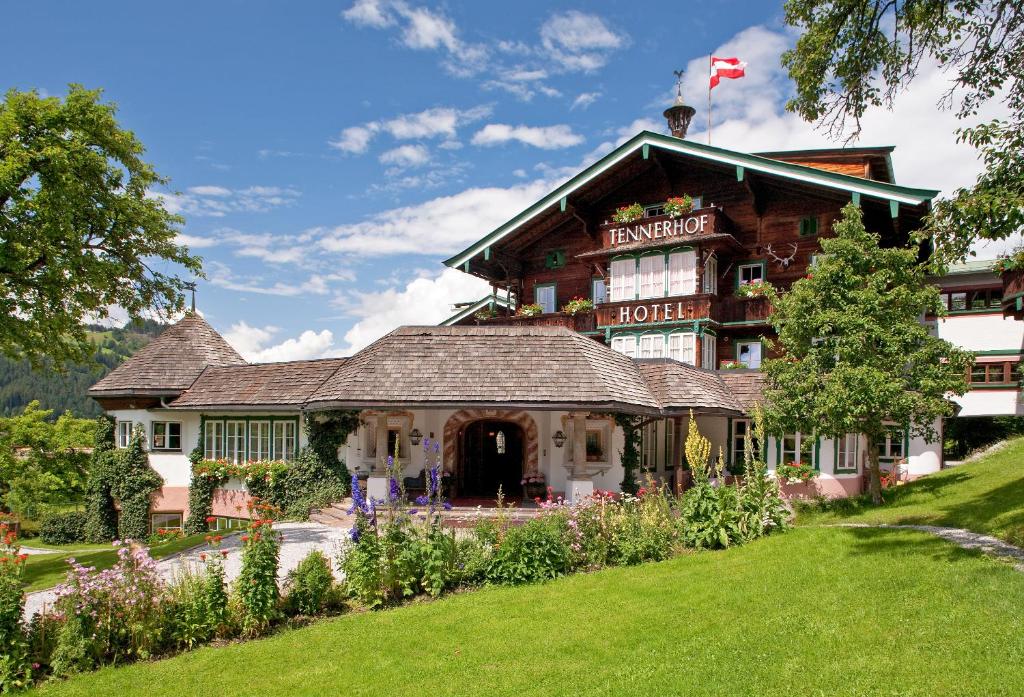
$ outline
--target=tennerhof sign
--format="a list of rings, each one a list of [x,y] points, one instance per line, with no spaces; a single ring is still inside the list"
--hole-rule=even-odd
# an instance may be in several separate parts
[[[609,247],[632,243],[668,239],[696,235],[710,234],[713,230],[713,219],[709,211],[698,214],[673,219],[666,218],[633,223],[607,229]]]

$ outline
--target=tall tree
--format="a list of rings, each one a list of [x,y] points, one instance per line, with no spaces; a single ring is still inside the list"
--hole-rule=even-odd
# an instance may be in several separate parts
[[[149,189],[165,182],[141,156],[145,149],[133,133],[122,129],[115,119],[115,105],[100,103],[100,93],[72,84],[65,99],[11,90],[0,105],[0,303],[0,352],[14,358],[28,358],[38,365],[47,356],[59,365],[66,359],[82,361],[92,353],[83,324],[87,318],[106,318],[110,306],[118,305],[135,317],[150,309],[168,313],[182,309],[187,281],[167,269],[174,266],[188,275],[201,275],[201,260],[175,241],[181,218],[169,213]]]
[[[872,106],[891,107],[896,95],[914,81],[923,62],[936,62],[951,78],[951,85],[939,106],[954,109],[966,126],[957,131],[959,139],[977,148],[986,167],[973,186],[958,189],[951,198],[938,201],[921,236],[934,238],[939,264],[965,259],[977,238],[1001,240],[1024,228],[1024,3],[1016,0],[786,0],[785,11],[787,23],[803,31],[794,48],[783,55],[783,64],[796,84],[796,95],[786,107],[836,135],[858,136],[861,116]],[[1009,110],[1009,118],[977,122],[979,109],[993,100],[1000,100]]]
[[[823,255],[807,276],[794,283],[788,292],[774,296],[772,322],[778,334],[782,357],[765,361],[761,367],[766,376],[765,413],[771,433],[801,431],[831,437],[859,433],[867,439],[871,495],[876,504],[881,502],[879,454],[875,446],[892,427],[929,440],[936,439],[936,419],[952,414],[953,405],[947,397],[967,392],[967,374],[974,356],[933,335],[921,321],[922,315],[942,315],[943,309],[937,288],[927,282],[925,271],[912,248],[879,248],[879,237],[865,230],[860,209],[849,203],[835,227],[835,238],[821,240]]]

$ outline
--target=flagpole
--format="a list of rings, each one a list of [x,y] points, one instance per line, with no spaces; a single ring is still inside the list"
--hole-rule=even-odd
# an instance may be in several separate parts
[[[708,145],[711,145],[712,115],[711,88],[711,70],[713,66],[712,60],[713,56],[709,53],[708,85]]]

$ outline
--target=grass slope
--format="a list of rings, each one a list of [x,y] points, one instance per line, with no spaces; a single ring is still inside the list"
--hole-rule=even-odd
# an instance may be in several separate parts
[[[461,695],[851,695],[1018,694],[1024,675],[1024,576],[999,563],[917,532],[866,529],[804,528],[724,552],[689,555],[665,562],[566,578],[540,586],[487,589],[383,612],[351,615],[266,639],[222,648],[206,648],[168,660],[105,670],[41,688],[44,695],[139,694],[180,697],[191,695]]]
[[[108,544],[96,550],[96,545],[74,545],[75,551],[61,551],[50,554],[34,554],[29,556],[26,562],[23,579],[26,584],[26,592],[32,592],[52,587],[64,581],[68,568],[67,559],[73,558],[81,564],[101,570],[112,567],[117,561],[116,551]],[[204,543],[205,534],[198,534],[181,538],[150,548],[150,554],[156,560]]]
[[[800,524],[825,524],[841,522],[908,524],[927,524],[964,528],[998,537],[1012,544],[1024,546],[1024,438],[1011,440],[1002,448],[973,462],[930,475],[886,493],[886,504],[881,507],[873,506],[865,496],[827,503],[821,511],[813,510],[802,513],[799,519]]]

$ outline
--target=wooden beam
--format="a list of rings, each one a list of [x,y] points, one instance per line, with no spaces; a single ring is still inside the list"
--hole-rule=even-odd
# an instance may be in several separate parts
[[[649,159],[650,151],[649,144],[645,143],[642,147],[642,156],[644,160]]]
[[[894,200],[890,200],[889,203],[891,217],[894,219],[898,218],[899,214],[899,202]]]
[[[484,250],[484,260],[486,261],[490,261],[491,257],[491,248],[487,246]]]
[[[737,181],[743,182],[744,178],[744,174],[745,170],[742,165],[736,165],[736,175]]]
[[[562,197],[560,200],[560,210],[561,212],[565,212],[567,207],[567,197]]]
[[[860,208],[861,204],[861,197],[860,192],[852,192],[852,204]]]

